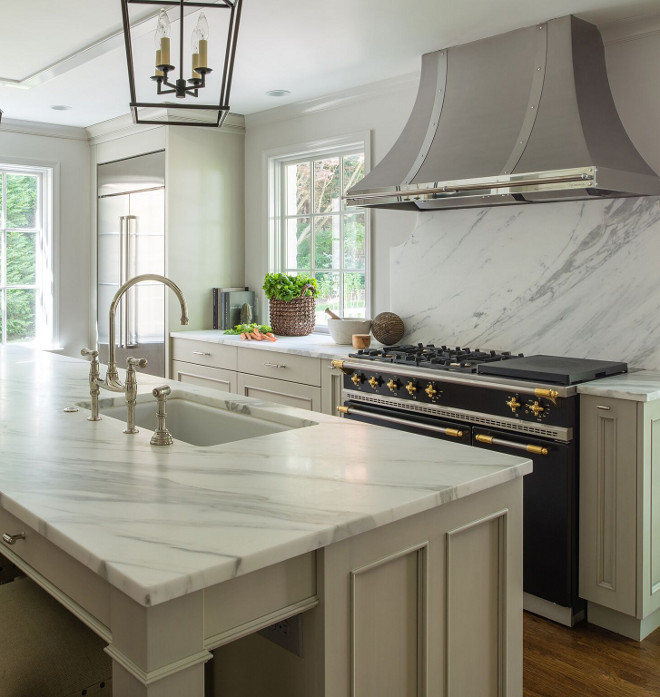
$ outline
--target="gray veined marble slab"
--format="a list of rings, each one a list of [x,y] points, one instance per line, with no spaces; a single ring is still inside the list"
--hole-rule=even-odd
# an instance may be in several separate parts
[[[600,379],[578,386],[578,392],[591,395],[645,402],[660,399],[660,371],[648,371],[644,370]]]
[[[168,448],[150,446],[149,430],[130,436],[122,433],[123,423],[109,418],[89,423],[86,412],[65,413],[62,408],[84,400],[88,393],[87,362],[13,347],[0,347],[0,506],[144,606],[157,604],[278,562],[503,483],[532,471],[529,460],[354,422],[189,385],[181,388],[228,410],[249,409],[253,414],[306,423],[305,427],[204,449],[179,442]],[[140,400],[163,379],[138,375]]]
[[[238,346],[249,349],[282,352],[311,357],[328,359],[346,357],[355,350],[352,346],[338,345],[327,335],[319,334],[312,334],[300,337],[288,337],[284,336],[278,337],[277,342],[261,341],[242,341],[238,335],[226,335],[223,330],[192,330],[188,331],[178,331],[169,333],[171,338],[182,338],[221,344]]]
[[[418,213],[416,228],[407,242],[391,251],[391,309],[404,319],[407,340],[524,352],[625,361],[633,368],[660,369],[660,284],[658,278],[660,251],[660,201],[654,197],[543,204],[524,206]]]

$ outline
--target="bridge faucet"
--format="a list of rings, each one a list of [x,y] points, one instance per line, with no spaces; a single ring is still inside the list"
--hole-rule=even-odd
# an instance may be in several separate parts
[[[143,274],[134,277],[126,282],[118,289],[111,302],[109,312],[109,352],[108,365],[105,378],[101,378],[98,361],[98,352],[87,349],[82,350],[82,355],[92,355],[92,361],[90,369],[90,392],[92,399],[90,420],[98,420],[98,399],[99,387],[114,392],[126,392],[128,402],[136,390],[133,376],[124,384],[119,378],[116,360],[115,331],[115,317],[118,304],[121,298],[131,286],[143,281],[157,281],[171,288],[179,300],[181,308],[181,325],[188,325],[188,313],[187,304],[182,292],[178,286],[168,278],[158,274]],[[132,432],[130,422],[127,426],[128,432]]]

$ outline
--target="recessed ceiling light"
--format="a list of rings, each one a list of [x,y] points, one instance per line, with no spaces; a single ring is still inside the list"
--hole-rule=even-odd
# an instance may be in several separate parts
[[[276,97],[282,97],[290,94],[291,92],[289,90],[277,89],[275,90],[271,90],[266,92],[267,96]]]
[[[73,107],[66,105],[53,105],[52,104],[51,109],[59,111],[64,111],[73,109],[71,108]]]

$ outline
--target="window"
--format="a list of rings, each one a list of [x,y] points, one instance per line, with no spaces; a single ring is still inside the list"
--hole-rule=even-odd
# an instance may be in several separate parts
[[[49,344],[52,338],[53,310],[52,248],[50,230],[51,170],[41,168],[0,165],[0,329],[1,343],[30,343]]]
[[[369,245],[369,227],[368,210],[345,206],[342,196],[365,175],[365,152],[364,143],[345,145],[314,152],[275,158],[273,170],[274,184],[275,231],[274,242],[277,248],[274,258],[275,270],[290,274],[306,273],[316,277],[319,289],[316,305],[316,329],[327,329],[326,307],[344,317],[368,317],[370,309],[368,249]]]

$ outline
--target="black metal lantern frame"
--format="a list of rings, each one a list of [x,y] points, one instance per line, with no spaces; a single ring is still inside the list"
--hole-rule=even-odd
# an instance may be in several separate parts
[[[229,101],[238,33],[240,22],[242,0],[220,0],[213,2],[182,0],[121,0],[123,27],[131,101],[130,106],[134,122],[141,124],[176,125],[221,127],[230,111]],[[186,79],[183,74],[184,56],[184,11],[189,8],[205,8],[215,11],[230,12],[219,101],[217,104],[192,103],[180,104],[164,102],[145,102],[137,101],[133,56],[133,45],[128,4],[150,5],[164,8],[168,6],[175,6],[179,8],[179,76],[175,80],[171,76],[176,70],[173,66],[166,63],[155,66],[155,74],[149,77],[154,81],[156,94],[163,95],[172,94],[176,99],[199,98],[200,90],[206,87],[206,75],[212,71],[207,66],[193,68],[193,77]],[[175,119],[146,118],[140,115],[140,110],[168,109],[168,107],[179,113],[181,109],[187,116]],[[215,120],[195,118],[194,111],[207,113],[218,112]]]

